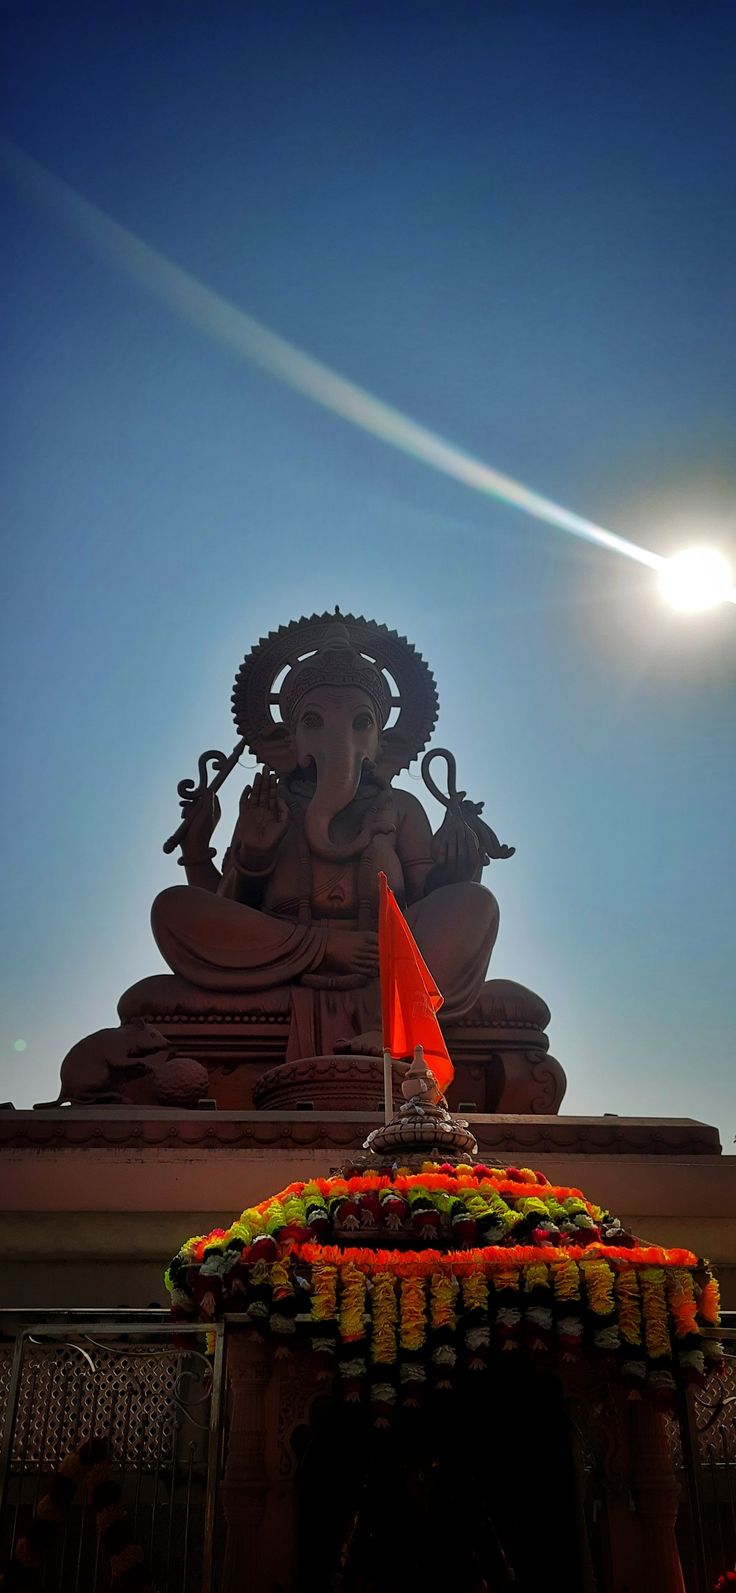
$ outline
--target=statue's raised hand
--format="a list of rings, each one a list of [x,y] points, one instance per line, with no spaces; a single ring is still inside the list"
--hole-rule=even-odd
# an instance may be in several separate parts
[[[258,872],[267,868],[273,860],[289,825],[289,810],[278,794],[277,776],[265,770],[256,774],[252,786],[246,788],[241,798],[235,841],[236,864],[247,871]]]
[[[220,819],[221,811],[219,800],[214,792],[206,788],[190,805],[186,828],[181,838],[181,862],[186,867],[192,867],[214,856],[214,851],[210,846],[212,835]]]

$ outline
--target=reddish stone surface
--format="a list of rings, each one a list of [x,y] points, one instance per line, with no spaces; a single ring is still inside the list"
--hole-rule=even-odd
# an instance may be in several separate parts
[[[120,1108],[57,1109],[52,1111],[0,1111],[0,1145],[10,1148],[114,1147],[159,1146],[185,1151],[190,1147],[254,1149],[288,1148],[325,1150],[358,1148],[381,1119],[382,1113],[314,1111],[178,1111]],[[689,1119],[642,1119],[613,1116],[600,1118],[468,1114],[481,1156],[497,1154],[527,1159],[546,1154],[683,1157],[720,1155],[721,1147],[717,1128]]]

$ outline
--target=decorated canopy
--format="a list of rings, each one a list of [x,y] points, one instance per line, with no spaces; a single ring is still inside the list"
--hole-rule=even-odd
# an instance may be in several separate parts
[[[270,1336],[280,1352],[304,1342],[327,1365],[336,1367],[346,1397],[369,1396],[381,1421],[398,1402],[416,1403],[425,1387],[448,1388],[459,1372],[481,1372],[497,1352],[525,1351],[573,1360],[588,1354],[614,1362],[631,1391],[645,1389],[666,1400],[675,1390],[675,1371],[696,1379],[719,1357],[717,1285],[707,1265],[688,1251],[643,1244],[575,1188],[555,1185],[528,1168],[425,1162],[416,1170],[398,1167],[296,1183],[246,1212],[231,1226],[185,1242],[166,1275],[175,1314],[212,1319],[226,1312],[236,1313]]]

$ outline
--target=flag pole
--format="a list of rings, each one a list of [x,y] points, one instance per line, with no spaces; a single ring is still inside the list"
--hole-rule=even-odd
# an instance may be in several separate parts
[[[391,1051],[384,1049],[383,1055],[384,1069],[384,1105],[385,1123],[389,1123],[393,1116],[393,1080]]]

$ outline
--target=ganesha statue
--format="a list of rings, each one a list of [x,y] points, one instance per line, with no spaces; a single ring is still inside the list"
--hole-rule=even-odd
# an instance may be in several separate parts
[[[143,981],[122,997],[120,1017],[149,1017],[169,1034],[189,1016],[206,1051],[204,1025],[229,1016],[230,1064],[238,1060],[237,1030],[254,1055],[255,1031],[242,1028],[246,1020],[276,1023],[286,1039],[282,1056],[254,1093],[257,1105],[301,1104],[278,1095],[306,1059],[335,1059],[380,1057],[382,1045],[377,923],[380,873],[384,872],[443,996],[442,1022],[446,1032],[469,1021],[482,1029],[493,1008],[504,1030],[517,1026],[538,1033],[536,1064],[545,1059],[544,1002],[510,981],[497,981],[496,1003],[485,975],[498,931],[499,906],[481,879],[490,860],[512,855],[480,817],[482,806],[456,790],[454,758],[442,748],[426,756],[422,767],[428,787],[445,805],[444,819],[434,834],[419,798],[393,782],[424,751],[439,712],[434,678],[420,654],[402,637],[373,621],[335,613],[300,620],[269,634],[247,655],[236,677],[231,704],[240,739],[231,757],[213,751],[200,758],[200,782],[181,782],[182,823],[164,849],[179,847],[187,883],[169,886],[152,903],[152,928],[159,950],[175,978],[167,994],[164,975]],[[212,838],[221,815],[217,791],[246,746],[260,766],[240,798],[237,822],[218,867]],[[441,754],[447,762],[450,787],[445,795],[430,776],[428,762]],[[551,1090],[536,1110],[555,1110],[560,1081]],[[267,1099],[271,1072],[276,1097]],[[531,1023],[526,996],[536,1005]]]

